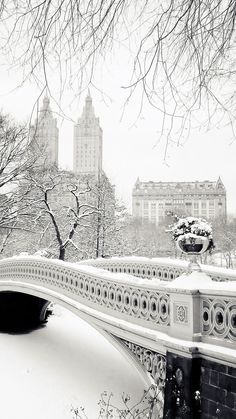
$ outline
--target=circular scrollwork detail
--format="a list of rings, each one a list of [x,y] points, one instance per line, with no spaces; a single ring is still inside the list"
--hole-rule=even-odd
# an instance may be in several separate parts
[[[140,304],[141,313],[143,317],[147,317],[148,313],[148,299],[146,295],[141,295]]]
[[[151,294],[149,297],[148,301],[149,307],[149,318],[153,321],[159,322],[159,298],[155,294]]]
[[[127,291],[125,291],[124,294],[124,310],[125,312],[129,312],[131,307],[131,296],[129,292]]]
[[[118,310],[121,310],[123,303],[123,289],[121,288],[117,288],[116,293],[116,306]]]
[[[203,310],[202,318],[204,326],[209,326],[210,322],[210,312],[208,308],[206,306]]]
[[[218,335],[218,333],[220,334],[225,331],[226,326],[225,309],[221,306],[216,305],[213,310],[213,318],[214,330]]]
[[[102,287],[102,300],[106,305],[108,301],[108,289],[107,285],[103,284]]]
[[[137,314],[139,310],[139,297],[137,293],[132,293],[131,298],[132,312],[135,314]]]
[[[161,297],[160,300],[160,305],[159,303],[160,309],[160,319],[161,323],[166,324],[168,322],[169,314],[168,306],[168,302],[167,298]]]
[[[114,307],[115,302],[116,292],[115,288],[113,286],[109,288],[109,305],[112,307]]]
[[[236,341],[236,308],[234,305],[229,312],[229,337],[232,341]]]
[[[236,309],[232,309],[230,313],[230,327],[236,331]]]
[[[101,300],[101,286],[102,285],[98,284],[96,286],[96,292],[95,290],[96,294],[96,299],[99,303]]]

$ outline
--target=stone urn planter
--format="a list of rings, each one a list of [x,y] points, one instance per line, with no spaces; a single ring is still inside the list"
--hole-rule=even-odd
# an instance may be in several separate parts
[[[190,217],[186,217],[184,218],[180,218],[172,227],[172,237],[175,242],[178,249],[182,252],[188,255],[193,255],[190,265],[190,270],[200,270],[200,266],[197,262],[197,256],[207,251],[207,250],[211,250],[214,246],[212,236],[212,230],[210,224],[205,220],[200,218]]]
[[[181,251],[186,254],[192,255],[196,255],[201,254],[208,250],[209,246],[209,241],[208,237],[199,236],[189,233],[186,234],[178,237],[176,244],[180,251]]]

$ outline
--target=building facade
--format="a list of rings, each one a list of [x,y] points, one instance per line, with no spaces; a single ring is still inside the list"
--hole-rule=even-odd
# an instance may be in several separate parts
[[[37,165],[42,166],[54,165],[58,166],[58,143],[59,133],[57,125],[57,120],[53,117],[53,113],[50,107],[50,101],[47,95],[43,98],[43,104],[39,112],[36,120],[34,125],[30,127],[31,145],[33,152],[37,157]]]
[[[135,184],[132,195],[132,206],[133,216],[149,221],[158,225],[165,219],[166,215],[173,213],[179,216],[190,216],[206,218],[210,220],[218,217],[226,219],[226,190],[220,178],[215,182],[210,181],[180,182],[141,182],[138,178]]]
[[[95,115],[91,96],[88,92],[83,110],[82,116],[78,119],[78,123],[74,127],[73,161],[73,172],[76,174],[91,174],[98,176],[102,169],[102,130],[99,124],[99,119]]]

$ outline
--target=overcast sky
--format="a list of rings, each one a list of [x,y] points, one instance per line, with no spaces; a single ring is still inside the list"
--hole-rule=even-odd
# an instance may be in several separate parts
[[[230,129],[223,125],[208,131],[204,128],[196,128],[191,130],[187,140],[182,140],[183,144],[178,146],[174,143],[176,139],[172,134],[173,143],[168,147],[166,160],[164,159],[165,141],[160,135],[161,125],[161,116],[156,110],[145,104],[141,114],[137,117],[140,105],[134,101],[128,105],[122,119],[123,107],[127,92],[120,87],[125,84],[126,74],[122,61],[117,67],[109,68],[97,84],[109,96],[102,96],[96,89],[90,88],[96,115],[100,118],[100,124],[103,130],[103,167],[110,179],[116,186],[117,196],[131,209],[131,203],[132,189],[138,176],[140,180],[167,181],[179,181],[210,180],[215,181],[220,175],[227,191],[228,211],[236,214],[236,180],[235,171],[236,141],[232,141],[232,135]],[[27,83],[23,86],[17,88],[21,82],[21,75],[12,70],[8,71],[6,66],[1,66],[0,71],[0,106],[3,111],[11,113],[17,120],[29,120],[34,105],[40,93],[33,83]],[[63,98],[62,107],[68,120],[58,117],[58,124],[60,131],[59,160],[61,167],[72,168],[73,124],[81,114],[86,95],[85,91],[80,97],[76,97],[68,88]],[[56,105],[51,98],[51,106],[54,111],[59,111]]]

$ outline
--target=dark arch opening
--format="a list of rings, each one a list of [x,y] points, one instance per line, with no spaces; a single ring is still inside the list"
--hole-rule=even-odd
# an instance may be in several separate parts
[[[15,333],[25,333],[36,329],[42,326],[46,323],[48,318],[51,313],[49,306],[50,302],[42,298],[32,295],[19,292],[11,291],[0,291],[0,332]]]

